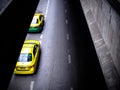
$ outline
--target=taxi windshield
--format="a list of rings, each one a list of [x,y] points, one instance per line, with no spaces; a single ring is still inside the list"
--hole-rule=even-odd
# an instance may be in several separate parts
[[[33,18],[31,24],[37,24],[38,23],[38,19],[37,18]]]
[[[32,61],[32,54],[30,53],[21,53],[18,59],[18,62],[28,62]]]

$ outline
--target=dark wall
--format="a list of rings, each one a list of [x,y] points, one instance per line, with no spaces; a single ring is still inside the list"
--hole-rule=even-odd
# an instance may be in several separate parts
[[[100,63],[105,77],[106,79],[107,84],[110,89],[114,88],[116,90],[115,88],[119,87],[120,83],[120,17],[119,10],[120,4],[116,1],[118,0],[80,0],[82,5],[82,6],[90,31],[94,44],[96,48],[97,54],[99,58]]]
[[[5,10],[4,10],[0,16],[0,32],[1,30],[0,40],[1,44],[0,49],[0,72],[1,70],[0,79],[1,83],[2,83],[0,88],[3,90],[7,90],[9,83],[11,79],[16,62],[21,49],[23,43],[27,33],[27,30],[30,24],[32,17],[33,16],[36,9],[37,5],[39,1],[40,0],[29,0],[29,2],[26,0],[12,0],[12,1]]]

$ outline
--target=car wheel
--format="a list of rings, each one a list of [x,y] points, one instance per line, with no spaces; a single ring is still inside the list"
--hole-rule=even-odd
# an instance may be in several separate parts
[[[40,49],[39,54],[38,61],[37,62],[36,69],[34,73],[35,74],[36,74],[39,68],[40,60],[41,55],[41,51]]]
[[[43,26],[44,28],[45,22],[45,20],[43,20],[42,28]]]

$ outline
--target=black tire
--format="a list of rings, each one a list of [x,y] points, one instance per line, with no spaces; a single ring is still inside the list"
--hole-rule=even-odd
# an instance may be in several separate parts
[[[41,52],[41,48],[39,54],[39,55],[36,67],[36,69],[34,73],[35,74],[36,74],[39,68],[40,60]]]

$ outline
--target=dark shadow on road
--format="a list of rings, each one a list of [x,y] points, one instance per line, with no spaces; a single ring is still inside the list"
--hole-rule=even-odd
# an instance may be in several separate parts
[[[80,0],[69,0],[68,3],[69,1],[69,6],[71,10],[71,16],[73,20],[72,19],[74,26],[73,32],[72,30],[71,32],[73,33],[74,37],[74,41],[76,48],[75,46],[77,54],[76,56],[77,56],[76,64],[77,62],[78,80],[78,84],[75,90],[107,90],[106,82],[105,81],[102,70],[101,69],[100,65],[93,43],[88,26],[87,27],[87,23],[83,12],[82,9],[80,2]]]

